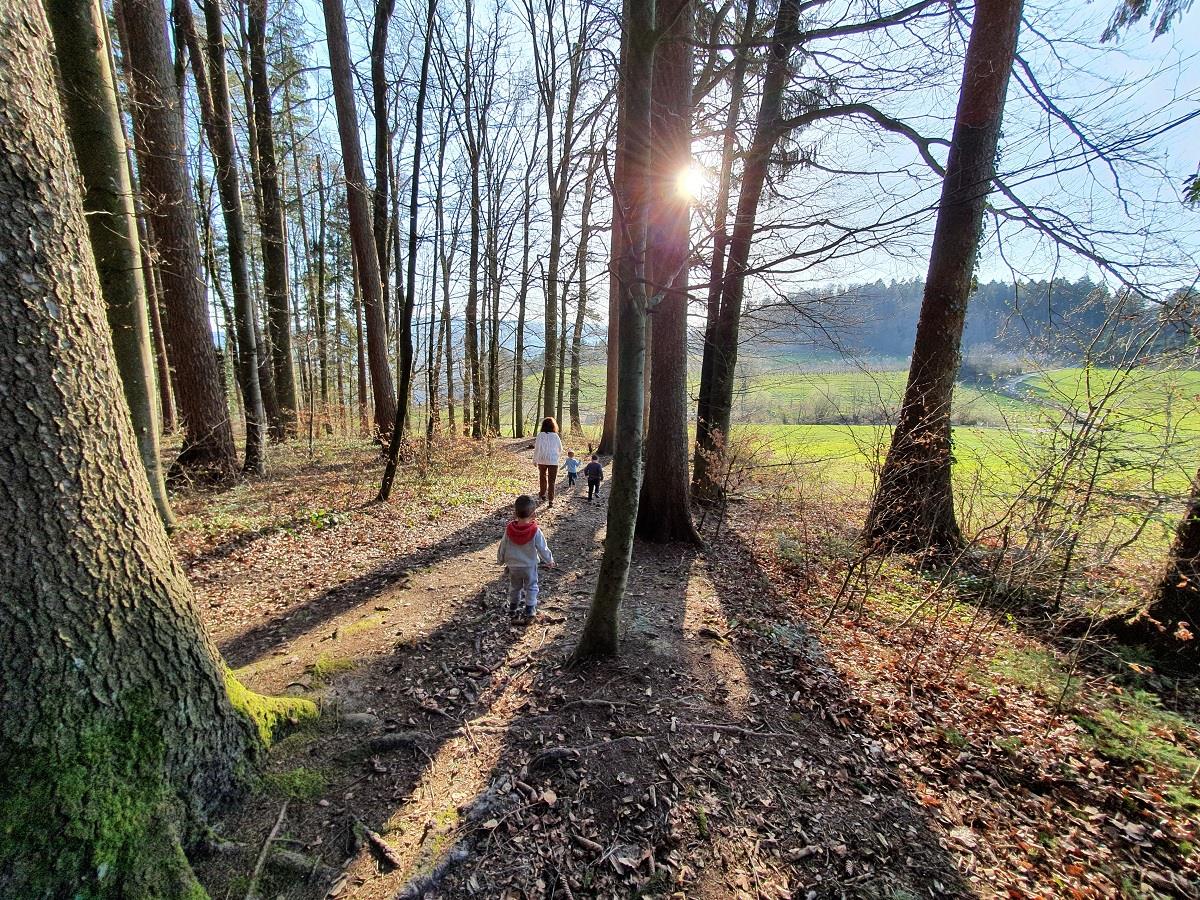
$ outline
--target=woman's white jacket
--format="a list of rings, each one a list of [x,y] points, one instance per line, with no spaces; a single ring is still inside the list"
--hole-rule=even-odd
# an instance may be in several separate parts
[[[534,447],[534,463],[540,465],[558,466],[562,453],[562,443],[559,435],[554,432],[539,432],[535,438]]]

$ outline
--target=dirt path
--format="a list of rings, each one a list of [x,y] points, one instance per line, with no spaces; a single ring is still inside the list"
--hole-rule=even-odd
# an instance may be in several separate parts
[[[702,555],[688,548],[638,546],[623,615],[623,654],[617,662],[577,673],[562,669],[589,602],[602,546],[605,508],[564,487],[554,508],[539,510],[539,519],[561,568],[543,571],[540,615],[528,626],[512,626],[505,617],[505,580],[494,554],[508,508],[478,504],[400,554],[352,567],[318,560],[328,534],[302,536],[288,554],[276,554],[276,577],[288,583],[287,560],[308,560],[301,596],[276,590],[232,621],[227,615],[229,579],[239,572],[198,554],[202,595],[219,621],[222,650],[250,687],[263,692],[294,692],[321,700],[322,726],[299,732],[275,747],[262,788],[225,823],[225,835],[256,851],[286,798],[291,799],[282,846],[311,860],[314,882],[299,875],[295,858],[272,871],[267,896],[385,898],[401,896],[502,897],[646,896],[753,897],[950,895],[970,893],[876,744],[855,730],[856,708],[817,645],[795,623],[791,598],[775,597],[735,533]],[[213,897],[236,896],[251,862],[245,854],[219,855],[199,867]],[[537,480],[528,453],[511,446],[500,462],[515,484]],[[360,515],[337,529],[376,528]],[[256,570],[256,584],[269,585],[272,574]]]

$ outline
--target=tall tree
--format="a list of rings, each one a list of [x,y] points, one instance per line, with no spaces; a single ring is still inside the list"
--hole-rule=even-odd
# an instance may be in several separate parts
[[[661,0],[658,6],[659,42],[655,52],[653,76],[654,115],[651,135],[650,186],[652,201],[647,233],[646,268],[653,294],[650,365],[651,381],[649,408],[652,425],[646,436],[645,464],[655,477],[643,481],[636,530],[641,538],[657,542],[698,541],[690,510],[688,459],[687,333],[688,280],[690,260],[690,199],[681,183],[692,164],[693,6],[691,0]]]
[[[206,54],[202,50],[191,12],[191,0],[177,0],[174,10],[187,44],[200,105],[201,117],[215,163],[217,185],[225,228],[239,352],[238,369],[246,420],[245,471],[256,475],[265,473],[266,414],[263,403],[259,367],[259,344],[256,325],[257,316],[251,290],[245,226],[227,81],[224,39],[219,0],[203,0],[207,33]],[[207,77],[204,67],[207,56]]]
[[[407,282],[402,313],[396,325],[400,335],[400,375],[398,421],[407,418],[414,354],[412,335],[412,323],[415,298],[417,247],[418,201],[423,143],[424,113],[427,93],[429,69],[436,15],[436,0],[428,0],[424,44],[416,110],[412,173],[410,181]],[[396,435],[391,443],[378,497],[379,501],[386,502],[389,498],[399,455],[400,438]]]
[[[375,431],[380,439],[389,441],[396,421],[396,396],[389,365],[383,307],[381,274],[372,227],[369,189],[366,184],[358,133],[358,119],[353,87],[349,44],[342,0],[322,0],[346,185],[352,247],[357,267],[357,281],[361,295],[366,328],[366,342],[374,404]]]
[[[777,143],[790,129],[783,112],[784,91],[792,75],[790,57],[800,38],[800,0],[781,0],[777,13],[752,141],[747,151],[727,260],[721,280],[721,296],[715,321],[706,335],[698,407],[707,410],[708,415],[698,423],[693,486],[702,500],[712,500],[720,493],[720,486],[711,465],[722,452],[730,424],[739,332],[748,260],[756,224],[759,203],[765,186],[771,154]]]
[[[757,0],[748,0],[730,79],[730,95],[722,141],[722,151],[714,209],[713,246],[709,272],[703,351],[701,365],[701,389],[697,400],[696,425],[697,432],[695,468],[697,484],[706,477],[702,475],[714,446],[710,425],[712,416],[711,405],[713,367],[717,354],[717,325],[720,315],[723,280],[729,235],[728,222],[738,124],[741,116],[751,44],[756,25]]]
[[[624,237],[617,265],[621,289],[619,316],[620,347],[616,447],[613,461],[607,532],[593,601],[572,658],[574,662],[616,654],[618,639],[618,611],[627,583],[643,471],[642,462],[646,296],[645,259],[649,197],[649,171],[656,2],[652,0],[625,0],[623,14],[624,40],[627,46],[622,97],[628,134],[619,151],[624,156],[623,179],[615,184],[614,215],[620,218]]]
[[[616,198],[614,192],[611,230],[608,296],[608,322],[606,348],[606,382],[602,430],[597,449],[601,455],[613,454],[616,444],[620,346],[619,334],[619,316],[621,304],[621,286],[616,264],[622,253],[621,245],[624,238],[624,227],[620,218],[616,213]],[[628,127],[623,93],[626,80],[625,73],[628,62],[627,29],[622,29],[618,63],[616,132],[615,137],[615,155],[612,178],[614,184],[624,181],[625,154],[621,151],[628,138]]]
[[[261,734],[282,714],[316,714],[311,702],[254,699],[230,677],[200,622],[190,591],[153,504],[145,479],[135,473],[138,448],[123,402],[63,115],[54,88],[49,26],[37,0],[12,0],[0,5],[0,194],[0,293],[0,330],[20,354],[6,353],[0,363],[0,438],[4,443],[0,585],[0,639],[5,647],[0,678],[0,893],[8,897],[181,897],[201,894],[181,850],[181,839],[200,833],[206,811],[232,794]],[[165,13],[154,32],[165,37]]]
[[[906,389],[891,444],[868,515],[863,539],[880,550],[951,550],[961,545],[951,482],[952,452],[950,416],[954,384],[960,360],[960,347],[982,229],[986,199],[991,190],[1006,93],[1015,54],[1022,9],[1022,0],[977,0],[966,54],[962,82],[937,216],[923,298]]]
[[[135,129],[135,145],[145,214],[155,242],[164,305],[167,315],[166,343],[174,372],[175,397],[184,428],[183,447],[174,464],[178,469],[224,478],[237,470],[232,428],[213,345],[203,284],[191,180],[184,156],[184,127],[177,87],[168,53],[167,16],[162,0],[118,0],[115,8],[121,29],[133,101],[131,106]]]
[[[589,294],[588,275],[588,257],[590,237],[592,233],[591,214],[600,162],[604,156],[593,149],[585,177],[584,191],[580,215],[580,233],[576,259],[577,303],[570,347],[570,366],[569,411],[571,432],[582,434],[580,404],[582,339],[587,312]]]
[[[137,230],[127,148],[119,107],[106,21],[99,0],[84,3],[55,0],[45,6],[53,30],[63,107],[84,186],[84,203],[94,259],[103,294],[117,366],[152,497],[165,525],[171,526],[173,518],[161,464],[158,419],[153,396],[154,377],[147,312],[148,292],[141,244]]]
[[[541,15],[535,10],[534,0],[525,0],[525,10],[532,39],[531,43],[538,94],[545,125],[545,160],[550,213],[546,276],[544,281],[545,309],[542,415],[553,416],[558,409],[558,358],[560,354],[559,290],[563,226],[580,123],[577,111],[587,64],[587,40],[594,21],[589,6],[581,4],[579,20],[573,34],[568,31],[565,0],[543,0]],[[561,34],[556,28],[556,18],[562,18]]]
[[[372,198],[372,223],[381,281],[381,302],[385,310],[389,309],[390,298],[387,278],[389,237],[389,168],[392,158],[390,121],[388,105],[389,88],[385,67],[391,18],[395,7],[395,0],[376,0],[370,49],[370,66],[372,97],[372,113],[374,121],[375,185]],[[400,264],[398,257],[394,262],[398,268]],[[402,396],[398,403],[404,404]]]
[[[290,291],[284,214],[266,58],[267,0],[249,0],[248,21],[250,72],[253,100],[253,126],[250,130],[256,137],[261,200],[259,207],[264,281],[271,363],[275,392],[281,416],[282,437],[294,436],[297,429],[299,407],[297,398],[288,310]]]

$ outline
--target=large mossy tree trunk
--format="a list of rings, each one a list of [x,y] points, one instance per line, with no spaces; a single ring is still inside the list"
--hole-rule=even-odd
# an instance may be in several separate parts
[[[752,142],[747,150],[716,315],[706,335],[697,410],[705,414],[702,426],[698,426],[694,464],[693,485],[697,497],[706,503],[719,499],[722,489],[719,462],[723,454],[730,426],[740,326],[750,250],[755,234],[759,204],[765,187],[771,155],[779,139],[788,131],[783,118],[783,93],[793,74],[789,59],[800,38],[799,28],[801,0],[782,0],[777,11]]]
[[[45,6],[53,30],[63,107],[84,186],[84,203],[94,259],[105,303],[117,366],[152,497],[165,525],[174,523],[161,462],[158,417],[153,395],[154,377],[148,318],[148,289],[134,208],[128,156],[103,9],[98,1],[54,0]]]
[[[653,202],[648,224],[646,266],[655,302],[651,310],[650,421],[645,443],[645,466],[654,476],[643,481],[637,521],[637,536],[658,543],[677,541],[695,543],[699,541],[690,512],[687,376],[687,316],[690,251],[690,200],[680,188],[680,175],[692,164],[691,145],[693,61],[693,20],[691,0],[663,0],[657,5],[660,37],[654,56],[652,147],[649,179]]]
[[[230,795],[259,739],[254,722],[235,708],[248,694],[228,676],[198,617],[186,578],[175,558],[144,478],[137,474],[138,445],[126,414],[63,115],[55,91],[49,27],[37,0],[8,0],[0,9],[0,219],[0,331],[17,351],[0,356],[0,440],[5,448],[0,465],[0,713],[0,895],[7,897],[200,897],[181,849],[213,806]],[[269,718],[269,702],[249,706]]]
[[[259,208],[264,280],[271,367],[280,416],[281,437],[296,436],[299,411],[293,362],[289,310],[290,293],[285,225],[278,159],[276,153],[271,95],[266,59],[267,0],[252,0],[249,4],[248,29],[253,107],[253,132],[256,136],[261,200]],[[321,370],[322,399],[325,399],[325,369],[322,355]],[[318,333],[323,340],[322,322],[318,320]],[[302,227],[303,237],[307,241],[307,231]],[[302,197],[297,207],[303,211]]]
[[[976,5],[946,168],[910,369],[899,417],[865,526],[864,541],[878,551],[953,551],[961,546],[962,538],[955,514],[951,472],[953,462],[950,417],[953,391],[960,360],[960,348],[983,223],[986,199],[991,190],[1006,93],[1016,49],[1022,8],[1022,0],[979,0]]]
[[[396,395],[389,364],[380,267],[373,233],[370,203],[371,191],[366,184],[359,138],[357,108],[354,94],[348,34],[342,0],[322,0],[334,96],[345,178],[351,238],[365,322],[367,358],[373,396],[376,437],[389,441],[396,422]]]
[[[140,186],[147,221],[154,239],[166,318],[166,344],[174,375],[175,398],[184,429],[182,449],[174,464],[175,469],[204,477],[225,478],[237,472],[237,461],[232,428],[212,336],[204,287],[191,180],[185,159],[184,126],[177,87],[168,52],[167,18],[162,0],[118,0],[115,9],[120,23],[130,83]]]
[[[614,655],[618,648],[618,611],[627,584],[643,470],[642,457],[646,303],[645,261],[649,194],[648,173],[652,117],[651,104],[655,42],[655,0],[625,0],[623,16],[624,40],[627,46],[622,97],[629,134],[619,150],[624,157],[623,179],[614,185],[614,215],[620,217],[625,238],[616,267],[620,282],[619,334],[620,348],[617,406],[616,448],[611,469],[611,485],[606,536],[593,601],[571,661],[576,662]]]

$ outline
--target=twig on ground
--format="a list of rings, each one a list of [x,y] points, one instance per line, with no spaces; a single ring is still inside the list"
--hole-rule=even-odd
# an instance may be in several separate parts
[[[258,900],[257,888],[259,879],[269,853],[271,845],[277,836],[285,818],[288,807],[289,801],[285,800],[282,805],[276,821],[261,849],[250,878],[249,886],[246,895],[246,900]]]

